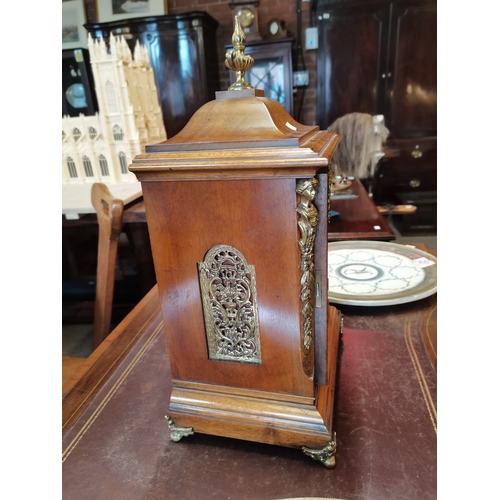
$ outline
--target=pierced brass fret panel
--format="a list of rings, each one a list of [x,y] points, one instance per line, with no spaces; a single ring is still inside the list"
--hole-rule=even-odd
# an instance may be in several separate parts
[[[216,245],[207,252],[203,262],[198,263],[199,279],[202,298],[205,326],[209,355],[209,359],[246,363],[261,364],[260,335],[258,317],[255,270],[254,266],[247,263],[243,254],[233,247],[225,245]]]

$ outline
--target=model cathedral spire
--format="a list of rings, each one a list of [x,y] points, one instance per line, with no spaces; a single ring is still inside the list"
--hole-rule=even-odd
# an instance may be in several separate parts
[[[88,41],[89,52],[99,110],[94,116],[62,117],[63,155],[63,183],[124,182],[137,182],[135,175],[129,172],[128,165],[136,155],[144,152],[146,144],[153,144],[167,140],[152,67],[151,68],[148,50],[137,41],[133,54],[123,37],[116,38],[111,34],[108,46],[102,39],[94,40],[89,34]]]

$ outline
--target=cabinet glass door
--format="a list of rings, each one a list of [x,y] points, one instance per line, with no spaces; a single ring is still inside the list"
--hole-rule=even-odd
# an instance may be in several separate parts
[[[245,80],[253,86],[254,88],[264,90],[265,97],[275,100],[282,105],[289,114],[293,117],[293,83],[292,60],[292,46],[293,38],[289,37],[281,39],[256,41],[245,43],[245,54],[252,56],[254,63],[253,67],[249,70],[245,72]],[[230,76],[231,84],[236,80],[235,72],[231,71]],[[225,45],[225,51],[234,49],[232,45]]]
[[[261,59],[255,62],[254,66],[245,74],[245,78],[254,88],[264,90],[265,96],[278,102],[284,106],[286,101],[286,95],[283,57],[276,57],[272,58]]]

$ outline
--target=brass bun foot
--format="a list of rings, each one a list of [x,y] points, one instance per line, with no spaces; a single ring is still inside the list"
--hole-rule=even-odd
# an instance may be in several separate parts
[[[313,449],[303,446],[302,451],[307,455],[314,459],[314,460],[322,462],[325,467],[330,468],[334,468],[336,464],[336,460],[335,456],[336,452],[336,436],[333,432],[333,440],[328,443],[324,448],[320,449]]]
[[[168,416],[165,416],[166,420],[167,420],[170,431],[170,437],[172,441],[176,442],[180,441],[184,437],[186,437],[194,434],[193,428],[187,427],[178,426],[174,423],[173,419]]]

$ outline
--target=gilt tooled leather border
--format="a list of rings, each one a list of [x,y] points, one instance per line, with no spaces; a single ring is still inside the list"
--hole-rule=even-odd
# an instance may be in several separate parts
[[[113,396],[121,386],[137,363],[147,351],[156,338],[163,329],[164,326],[163,321],[161,321],[144,345],[134,357],[100,403],[84,425],[63,452],[62,457],[63,464],[69,456],[106,406]]]
[[[411,335],[411,321],[406,319],[404,327],[404,335],[405,343],[417,377],[429,416],[435,432],[437,433],[437,411],[433,400],[422,368],[415,349]]]

